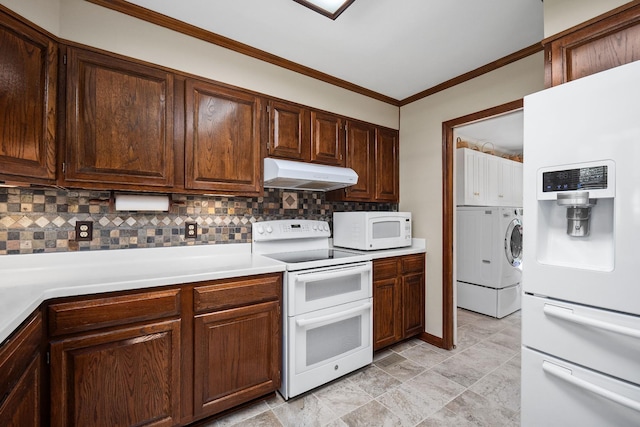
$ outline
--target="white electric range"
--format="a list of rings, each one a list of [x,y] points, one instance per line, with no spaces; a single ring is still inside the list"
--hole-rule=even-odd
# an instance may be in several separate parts
[[[371,363],[373,355],[372,336],[372,264],[370,255],[330,247],[330,229],[327,222],[311,220],[278,220],[260,222],[253,225],[252,252],[286,263],[283,287],[283,361],[281,394],[286,399],[296,396]]]

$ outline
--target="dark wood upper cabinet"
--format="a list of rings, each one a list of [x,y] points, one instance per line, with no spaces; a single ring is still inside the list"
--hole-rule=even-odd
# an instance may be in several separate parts
[[[358,176],[358,181],[356,185],[328,193],[328,200],[398,203],[399,198],[399,159],[398,155],[399,145],[398,131],[392,129],[379,127],[361,122],[346,120],[346,151],[345,166],[354,169]]]
[[[373,126],[366,123],[351,121],[347,121],[346,126],[346,159],[345,166],[352,168],[358,175],[358,184],[345,188],[345,199],[352,200],[373,201],[375,194],[375,129]]]
[[[56,130],[57,110],[56,106],[58,54],[57,44],[47,37],[22,23],[0,12],[0,115],[2,122],[0,129],[0,180],[12,180],[53,184],[55,179],[56,165]]]
[[[268,154],[272,157],[280,157],[293,160],[306,161],[310,161],[310,145],[309,136],[310,132],[309,123],[309,111],[307,108],[290,103],[271,100],[268,102],[269,122],[269,133]]]
[[[70,185],[104,188],[172,188],[174,181],[173,122],[173,75],[159,69],[93,52],[69,48],[67,63],[67,144],[64,182]]]
[[[311,161],[315,163],[320,163],[337,166],[344,166],[344,160],[345,148],[344,137],[343,118],[337,115],[315,111],[311,111],[310,117],[311,123]]]
[[[227,194],[237,194],[256,195],[260,193],[262,182],[262,162],[260,137],[261,109],[262,102],[259,97],[253,94],[189,78],[186,82],[185,109],[185,188]]]
[[[545,70],[545,87],[555,86],[564,83],[640,59],[640,3],[632,6],[625,5],[610,12],[543,41],[546,53]]]
[[[399,136],[398,131],[390,129],[377,128],[376,133],[375,146],[376,184],[375,197],[376,201],[398,202],[399,196],[399,160],[398,156],[399,146]]]

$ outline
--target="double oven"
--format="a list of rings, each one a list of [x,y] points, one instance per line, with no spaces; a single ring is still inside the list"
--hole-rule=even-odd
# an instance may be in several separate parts
[[[373,354],[372,339],[372,264],[370,255],[331,248],[329,244],[330,230],[327,222],[308,220],[279,220],[256,223],[253,229],[253,252],[286,264],[283,292],[283,361],[281,394],[287,400],[371,363]]]

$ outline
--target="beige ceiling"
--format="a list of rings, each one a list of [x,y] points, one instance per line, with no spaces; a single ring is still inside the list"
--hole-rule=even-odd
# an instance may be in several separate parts
[[[537,43],[543,39],[543,5],[541,0],[357,0],[334,21],[290,0],[126,0],[135,4],[256,48],[397,100],[402,100],[439,84]]]

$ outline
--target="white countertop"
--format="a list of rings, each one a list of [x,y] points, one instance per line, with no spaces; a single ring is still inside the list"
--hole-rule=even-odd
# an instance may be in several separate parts
[[[0,256],[0,345],[44,301],[52,298],[85,295],[107,292],[138,289],[277,272],[283,272],[286,265],[272,259],[251,253],[251,243],[241,244],[226,244],[157,248],[147,248]],[[414,238],[412,246],[385,250],[363,252],[374,259],[426,252],[426,240]]]
[[[350,249],[348,251],[361,253],[370,255],[374,260],[376,259],[415,254],[422,253],[426,252],[426,239],[412,238],[412,245],[410,246],[398,248],[387,249],[368,251],[362,251]]]
[[[251,244],[226,244],[157,248],[121,249],[115,250],[16,255],[0,256],[0,344],[45,300],[58,297],[85,295],[106,292],[146,288],[284,271],[285,264],[251,253]]]

